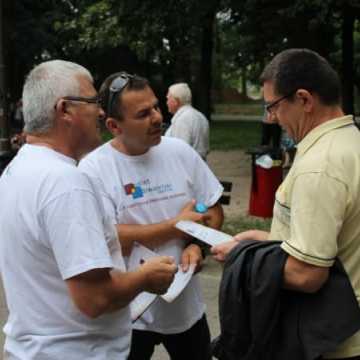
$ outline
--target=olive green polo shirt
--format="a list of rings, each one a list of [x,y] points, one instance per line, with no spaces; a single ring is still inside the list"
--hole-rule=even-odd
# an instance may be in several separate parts
[[[329,267],[333,265],[335,257],[340,258],[352,284],[357,298],[360,304],[360,132],[354,125],[352,116],[343,116],[326,122],[316,127],[298,144],[296,158],[286,178],[277,191],[270,236],[271,240],[283,240],[282,248],[290,255],[304,262],[318,266]],[[328,358],[339,358],[360,355],[360,331],[342,344],[334,353],[324,355]]]

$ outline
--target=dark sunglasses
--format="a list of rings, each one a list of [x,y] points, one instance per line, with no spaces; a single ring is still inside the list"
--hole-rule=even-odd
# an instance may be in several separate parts
[[[275,106],[285,99],[286,99],[292,96],[296,93],[297,90],[295,90],[288,94],[268,104],[265,104],[265,110],[270,114],[272,114],[272,108],[273,110]]]
[[[125,89],[129,82],[134,76],[130,74],[123,72],[125,73],[122,73],[112,81],[109,87],[109,95],[107,107],[107,116],[112,116],[113,114],[113,108],[115,99],[117,99],[118,95]]]

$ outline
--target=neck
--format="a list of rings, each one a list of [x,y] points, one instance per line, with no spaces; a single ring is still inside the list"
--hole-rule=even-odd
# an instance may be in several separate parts
[[[189,104],[185,104],[179,103],[175,110],[173,114],[176,115],[174,114],[180,110],[180,109],[186,105],[187,105]]]
[[[33,145],[42,146],[49,148],[64,155],[74,159],[78,161],[79,160],[79,156],[73,151],[62,141],[55,136],[50,134],[28,134],[26,137],[26,142]]]
[[[308,133],[318,126],[319,126],[326,122],[334,119],[340,117],[345,116],[340,106],[331,106],[333,107],[325,106],[319,106],[315,111],[307,116],[304,120],[304,130],[301,135],[301,139],[305,137]]]
[[[112,147],[118,151],[126,155],[133,156],[137,156],[145,154],[149,149],[141,148],[143,149],[138,149],[132,146],[130,145],[132,144],[126,144],[120,139],[116,137],[111,141],[111,143]]]

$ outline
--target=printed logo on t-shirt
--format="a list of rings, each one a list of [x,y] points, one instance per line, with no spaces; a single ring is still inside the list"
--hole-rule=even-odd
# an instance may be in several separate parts
[[[132,195],[133,199],[140,198],[144,196],[142,189],[140,186],[137,186],[132,183],[128,183],[130,184],[126,184],[124,187],[126,195]]]
[[[166,193],[171,192],[173,191],[173,187],[172,184],[168,183],[156,185],[152,185],[150,179],[146,179],[141,181],[134,184],[135,183],[129,183],[124,186],[124,188],[126,195],[131,195],[133,199],[143,198],[145,194],[162,194]]]

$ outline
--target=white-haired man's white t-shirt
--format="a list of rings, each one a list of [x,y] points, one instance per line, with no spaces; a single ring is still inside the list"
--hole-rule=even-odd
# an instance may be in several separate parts
[[[79,171],[74,160],[43,146],[24,145],[0,178],[1,205],[0,210],[0,266],[9,314],[4,330],[6,337],[4,351],[6,360],[71,360],[76,359],[119,360],[127,358],[131,338],[129,308],[90,319],[80,312],[71,299],[65,280],[95,268],[115,268],[126,270],[114,227],[105,220],[102,204],[88,177]]]

